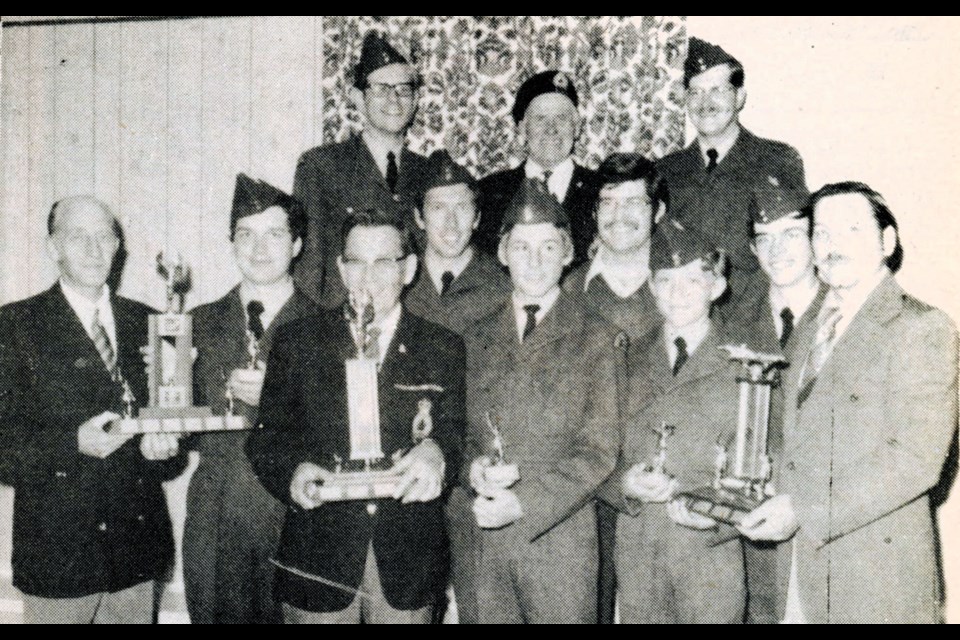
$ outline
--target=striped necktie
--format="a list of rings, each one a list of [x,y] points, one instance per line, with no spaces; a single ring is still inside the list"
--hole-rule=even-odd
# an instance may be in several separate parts
[[[117,362],[116,353],[111,343],[106,331],[99,318],[99,309],[95,309],[91,326],[92,330],[92,338],[95,346],[98,352],[113,380],[120,380],[120,372]]]
[[[800,392],[798,396],[798,405],[803,403],[810,394],[817,376],[826,362],[831,352],[835,342],[837,325],[842,317],[840,309],[835,307],[824,308],[820,316],[821,320],[812,346],[804,363],[799,382]]]

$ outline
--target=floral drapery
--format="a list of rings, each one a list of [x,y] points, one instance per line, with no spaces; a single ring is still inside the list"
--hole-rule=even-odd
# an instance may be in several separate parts
[[[612,151],[635,151],[657,158],[683,146],[682,64],[686,48],[684,17],[617,16],[597,17],[564,16],[474,17],[455,16],[369,17],[330,16],[322,21],[323,72],[320,87],[323,103],[323,142],[339,141],[362,126],[362,117],[349,102],[350,71],[357,60],[363,35],[372,28],[387,34],[396,47],[410,56],[423,76],[424,88],[409,139],[412,148],[424,154],[443,146],[479,176],[510,166],[525,157],[523,136],[510,117],[514,93],[524,79],[539,71],[555,68],[571,73],[579,95],[583,124],[574,155],[593,168]]]

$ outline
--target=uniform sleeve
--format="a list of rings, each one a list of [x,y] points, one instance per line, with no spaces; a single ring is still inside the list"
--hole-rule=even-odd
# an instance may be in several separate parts
[[[802,187],[805,191],[807,187],[803,160],[798,151],[791,146],[787,146],[783,155],[783,165],[784,179],[788,184],[792,184],[799,188]]]
[[[936,310],[925,314],[898,348],[893,349],[888,367],[888,387],[882,395],[885,427],[878,441],[864,444],[861,456],[834,470],[833,486],[856,487],[861,490],[834,492],[830,519],[804,519],[803,514],[810,507],[801,500],[794,502],[800,519],[813,539],[824,543],[839,538],[877,520],[922,496],[938,482],[958,421],[957,384],[958,341],[956,329],[945,315]]]
[[[589,373],[582,378],[588,387],[582,415],[570,418],[577,421],[576,430],[570,446],[570,454],[557,462],[552,469],[536,478],[526,478],[517,487],[516,492],[524,512],[523,516],[516,524],[525,538],[532,541],[547,532],[589,501],[614,469],[623,438],[621,396],[626,372],[625,351],[615,344],[616,340],[605,331],[584,356],[584,362],[590,363]]]

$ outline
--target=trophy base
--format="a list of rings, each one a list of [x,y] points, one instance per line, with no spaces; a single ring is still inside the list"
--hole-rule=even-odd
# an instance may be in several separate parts
[[[501,463],[499,464],[493,464],[484,468],[483,472],[485,480],[489,483],[504,489],[508,489],[517,482],[520,478],[518,467],[516,464],[508,463]]]
[[[336,472],[332,478],[326,480],[321,484],[317,484],[315,490],[315,497],[325,502],[337,502],[386,498],[392,498],[394,492],[400,481],[401,474],[393,469],[373,470],[342,472]]]
[[[711,486],[685,492],[680,495],[689,510],[699,514],[730,525],[739,525],[743,518],[757,507],[764,501],[753,496],[745,496],[742,491],[715,488]]]
[[[204,407],[207,415],[157,417],[145,416],[142,410],[137,418],[123,418],[113,421],[108,429],[110,433],[122,435],[137,435],[153,433],[177,433],[175,434],[221,432],[249,430],[253,427],[244,416],[235,415],[223,416],[215,416],[209,415],[209,408]]]

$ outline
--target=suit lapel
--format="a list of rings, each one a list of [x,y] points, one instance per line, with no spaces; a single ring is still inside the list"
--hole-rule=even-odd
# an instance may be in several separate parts
[[[747,130],[742,128],[735,142],[726,155],[718,164],[711,175],[713,177],[719,176],[728,173],[734,173],[747,166],[748,159],[755,155],[751,153],[751,149],[754,145],[755,137]]]
[[[687,384],[713,374],[722,367],[726,366],[726,359],[721,355],[719,340],[715,327],[711,327],[707,335],[681,368],[676,377],[672,377],[672,371],[667,372],[673,384],[668,385],[670,389]],[[666,348],[661,339],[662,349]],[[666,357],[663,362],[669,362]]]
[[[55,284],[47,293],[46,302],[49,311],[44,320],[44,325],[49,335],[57,337],[57,351],[72,357],[74,353],[81,356],[74,361],[74,366],[85,371],[95,371],[98,375],[102,371],[103,377],[107,377],[107,370],[93,342],[88,335],[79,318],[64,296],[59,284]],[[121,341],[120,313],[114,311],[118,342]]]
[[[574,161],[574,169],[572,173],[570,182],[567,189],[564,200],[562,204],[565,209],[571,210],[578,201],[584,188],[586,174],[586,170]]]
[[[354,174],[360,177],[361,182],[367,184],[373,184],[377,185],[386,191],[389,191],[384,175],[380,171],[372,154],[360,135],[355,135],[352,139],[355,145],[354,154],[356,161]]]

